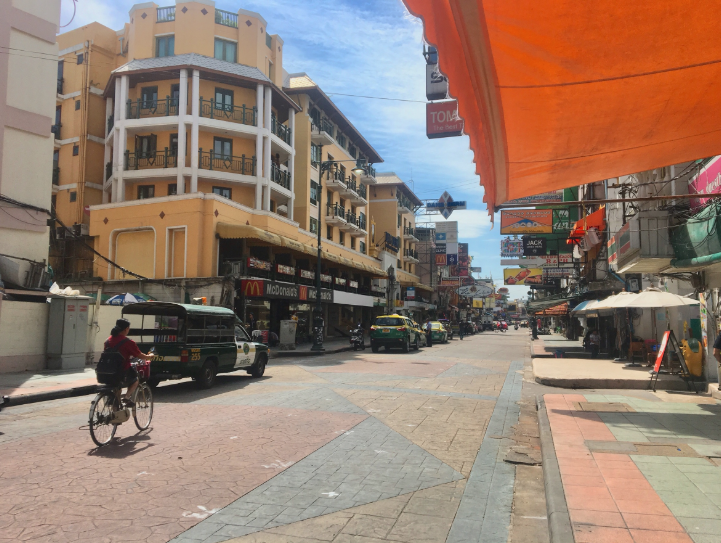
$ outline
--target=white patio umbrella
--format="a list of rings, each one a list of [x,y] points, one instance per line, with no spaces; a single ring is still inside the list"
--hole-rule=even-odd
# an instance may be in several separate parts
[[[595,308],[598,309],[612,309],[628,307],[628,304],[638,296],[638,294],[623,291],[598,302]]]
[[[661,308],[678,307],[690,305],[699,305],[698,301],[654,288],[649,288],[636,295],[626,303],[617,307],[642,308]]]

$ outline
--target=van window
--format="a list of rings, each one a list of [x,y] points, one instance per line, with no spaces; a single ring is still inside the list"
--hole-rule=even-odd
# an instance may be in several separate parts
[[[188,343],[204,343],[205,320],[204,316],[189,316],[188,321],[188,332],[187,330]]]
[[[183,319],[173,316],[164,316],[156,315],[155,318],[154,328],[158,331],[154,337],[154,343],[176,343],[181,335],[181,331]]]
[[[235,329],[235,335],[236,341],[248,342],[251,341],[250,336],[249,338],[247,331],[241,326],[236,324]]]

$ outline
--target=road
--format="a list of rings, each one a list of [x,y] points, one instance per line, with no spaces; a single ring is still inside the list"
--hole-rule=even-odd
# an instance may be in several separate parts
[[[548,541],[541,468],[524,459],[538,457],[533,384],[529,382],[529,333],[524,329],[502,333],[484,333],[414,352],[349,352],[315,358],[272,360],[262,380],[241,374],[219,375],[216,388],[198,392],[191,382],[164,383],[156,391],[155,415],[150,430],[137,434],[130,422],[119,427],[114,444],[94,449],[86,427],[91,396],[7,408],[0,415],[0,541],[84,542],[213,543],[222,541],[267,543],[362,542],[537,542]]]

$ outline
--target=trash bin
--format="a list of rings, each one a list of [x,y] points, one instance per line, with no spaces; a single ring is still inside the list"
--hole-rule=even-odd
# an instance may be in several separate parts
[[[563,358],[563,354],[564,354],[563,350],[559,349],[556,349],[555,352],[555,358]]]

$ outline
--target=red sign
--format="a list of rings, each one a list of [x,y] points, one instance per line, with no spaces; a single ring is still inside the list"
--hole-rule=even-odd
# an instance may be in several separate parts
[[[657,374],[660,370],[671,332],[668,329],[664,334],[662,340],[661,344],[660,344],[656,361],[654,368],[654,370]]]
[[[436,254],[435,257],[435,264],[439,266],[445,266],[447,263],[446,254]]]
[[[299,285],[299,300],[307,300],[308,298],[308,287],[303,285]]]
[[[243,293],[246,297],[262,297],[264,290],[263,280],[242,280],[241,285],[241,289]]]
[[[247,267],[267,271],[271,271],[271,263],[257,259],[253,257],[249,257],[247,260]]]
[[[464,122],[458,115],[458,105],[457,100],[451,100],[431,103],[427,103],[426,111],[427,121],[427,137],[430,139],[459,136],[463,134]]]

